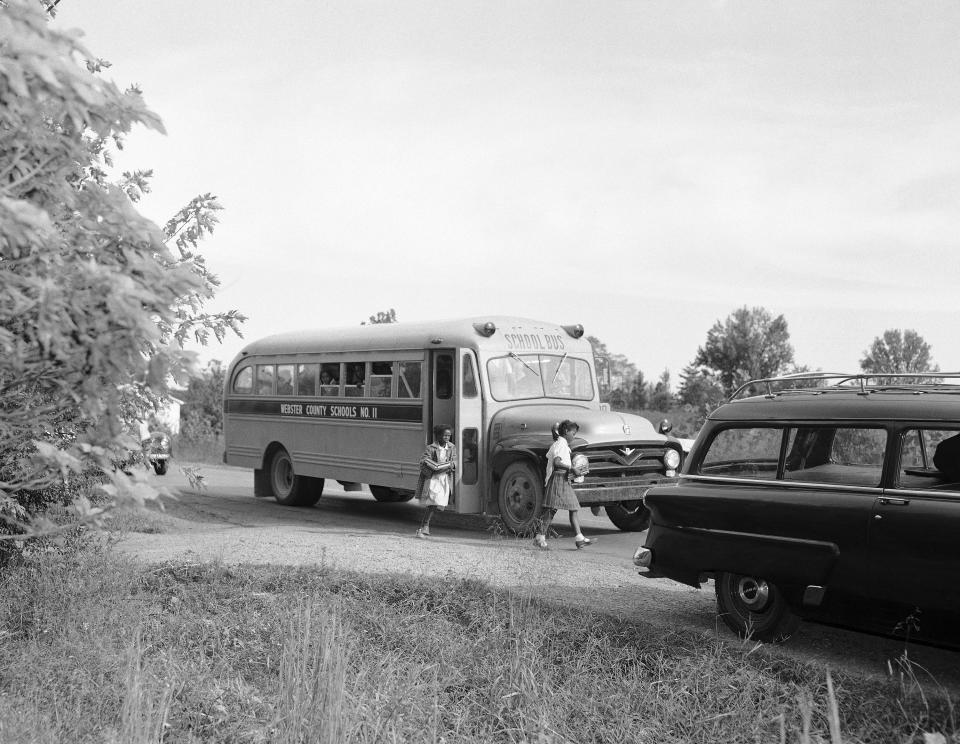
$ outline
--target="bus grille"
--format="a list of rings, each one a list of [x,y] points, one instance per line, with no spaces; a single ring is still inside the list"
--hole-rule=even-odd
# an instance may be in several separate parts
[[[663,458],[667,447],[662,445],[652,445],[640,446],[625,444],[623,445],[599,445],[576,449],[574,454],[582,454],[588,457],[590,471],[586,479],[591,480],[648,475],[664,472]]]

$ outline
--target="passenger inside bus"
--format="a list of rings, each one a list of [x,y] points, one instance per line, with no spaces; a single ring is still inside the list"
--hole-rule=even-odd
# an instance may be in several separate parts
[[[365,363],[361,362],[357,363],[348,363],[346,366],[346,378],[345,396],[356,397],[360,397],[364,395],[365,370]]]
[[[339,395],[339,364],[325,364],[321,366],[320,376],[321,394],[327,396],[335,396]]]

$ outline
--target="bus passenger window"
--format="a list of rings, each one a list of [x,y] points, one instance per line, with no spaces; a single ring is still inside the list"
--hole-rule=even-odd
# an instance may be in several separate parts
[[[469,354],[464,354],[463,359],[463,379],[462,394],[464,398],[475,398],[478,394],[478,386],[471,355]]]
[[[346,363],[346,380],[345,395],[349,397],[360,397],[364,396],[365,390],[365,363],[362,362]]]
[[[319,375],[321,395],[334,397],[339,396],[340,392],[339,380],[340,374],[340,367],[339,363],[328,363],[320,365]]]
[[[269,395],[273,394],[274,369],[273,365],[257,365],[257,394],[264,395]]]
[[[441,355],[436,358],[435,396],[439,399],[448,399],[452,397],[453,389],[453,358],[449,355]]]
[[[236,376],[234,380],[233,392],[251,394],[253,393],[253,367],[249,366],[242,369]]]
[[[399,368],[398,383],[398,397],[403,398],[421,398],[421,361],[403,361],[398,364]]]
[[[393,366],[392,362],[371,362],[370,389],[370,397],[391,397]]]
[[[292,365],[277,365],[277,388],[276,395],[292,396],[294,391],[293,387],[294,373],[294,366]]]
[[[312,397],[317,394],[317,371],[321,365],[318,364],[297,364],[297,395]]]

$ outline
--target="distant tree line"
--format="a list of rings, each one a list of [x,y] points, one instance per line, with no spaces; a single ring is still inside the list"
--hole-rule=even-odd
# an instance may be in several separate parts
[[[667,412],[681,407],[701,420],[742,385],[752,380],[788,374],[811,372],[810,367],[796,364],[787,322],[783,315],[774,316],[766,308],[745,306],[735,310],[723,321],[718,320],[708,331],[704,344],[699,347],[690,363],[680,372],[678,390],[672,391],[670,371],[666,368],[655,382],[647,381],[643,372],[623,355],[611,353],[600,339],[590,336],[600,380],[601,400],[620,410],[650,410]],[[874,373],[907,373],[940,371],[932,359],[930,345],[914,330],[887,329],[869,345],[860,361],[860,371]]]

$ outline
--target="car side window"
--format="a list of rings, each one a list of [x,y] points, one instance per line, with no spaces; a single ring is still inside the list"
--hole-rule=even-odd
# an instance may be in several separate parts
[[[699,474],[703,475],[774,480],[776,476],[783,433],[783,429],[774,427],[725,428],[716,434],[699,466]]]
[[[935,429],[914,429],[905,432],[902,439],[897,487],[907,489],[960,491],[960,431]]]
[[[852,427],[813,427],[791,428],[788,433],[788,441],[784,469],[784,480],[838,485],[876,487],[880,485],[887,434],[884,429]]]

